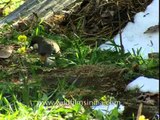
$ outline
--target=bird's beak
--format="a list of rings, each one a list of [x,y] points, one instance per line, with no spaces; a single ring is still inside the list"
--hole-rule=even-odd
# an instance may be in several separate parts
[[[29,46],[29,49],[32,50],[33,50],[33,46]]]
[[[30,49],[33,50],[37,50],[38,48],[38,44],[34,44],[33,46],[29,46]]]

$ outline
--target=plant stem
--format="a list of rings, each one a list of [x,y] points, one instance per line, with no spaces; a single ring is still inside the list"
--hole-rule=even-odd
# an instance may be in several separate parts
[[[119,5],[117,1],[118,16],[119,22],[119,31],[120,39],[121,53],[124,54],[124,48],[122,40],[122,33],[121,26],[122,28],[121,23],[121,18],[119,9]]]

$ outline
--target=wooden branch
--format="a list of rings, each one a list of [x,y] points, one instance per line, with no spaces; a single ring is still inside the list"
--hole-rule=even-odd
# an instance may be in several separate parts
[[[136,120],[139,120],[140,115],[141,117],[142,111],[143,103],[140,103],[137,114]]]

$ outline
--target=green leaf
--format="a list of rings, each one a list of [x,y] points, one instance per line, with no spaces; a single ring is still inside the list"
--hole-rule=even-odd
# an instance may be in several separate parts
[[[73,108],[77,114],[81,109],[81,105],[79,104],[75,104]]]
[[[36,31],[36,36],[40,35],[39,34],[39,28],[37,26]]]

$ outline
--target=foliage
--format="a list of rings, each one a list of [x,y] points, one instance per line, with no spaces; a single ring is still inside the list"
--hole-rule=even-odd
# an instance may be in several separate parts
[[[1,94],[0,95],[0,119],[33,119],[38,120],[36,119],[75,120],[88,120],[93,119],[106,120],[118,120],[120,116],[116,107],[110,114],[104,114],[100,111],[95,111],[86,108],[82,105],[78,103],[74,104],[70,102],[73,98],[70,100],[66,93],[69,91],[72,91],[77,88],[73,85],[75,84],[69,85],[63,78],[58,80],[56,86],[49,86],[49,88],[45,88],[44,83],[40,82],[42,78],[37,77],[38,72],[42,70],[46,70],[62,68],[68,68],[76,66],[88,65],[107,64],[111,65],[113,64],[118,67],[125,68],[129,69],[128,73],[122,77],[126,80],[130,80],[130,79],[142,74],[148,76],[158,76],[157,72],[155,72],[159,66],[159,59],[143,59],[140,54],[141,49],[137,50],[133,50],[133,54],[129,53],[123,53],[120,47],[113,42],[112,44],[116,51],[108,50],[100,50],[97,46],[93,47],[85,44],[85,38],[78,35],[74,33],[67,35],[61,35],[46,33],[43,24],[42,26],[43,20],[42,20],[27,34],[19,33],[8,25],[5,26],[1,31],[4,35],[0,40],[0,43],[7,44],[14,44],[18,46],[18,48],[14,50],[16,51],[10,61],[11,65],[5,64],[9,69],[0,69],[0,80],[2,80],[0,87]],[[47,66],[41,63],[36,53],[30,51],[29,45],[31,37],[36,35],[40,35],[55,40],[60,46],[62,52],[61,56],[53,60],[54,64]],[[12,29],[12,35],[5,36],[8,30]],[[102,97],[100,101],[106,102],[106,97]],[[83,96],[79,96],[74,100],[81,100]],[[15,74],[18,76],[17,79],[11,77]],[[63,104],[63,102],[71,104]],[[142,115],[141,119],[145,119]],[[114,101],[113,99],[110,101]]]
[[[80,104],[79,103],[73,104],[72,101],[65,99],[62,102],[57,100],[58,101],[47,101],[48,99],[48,97],[46,97],[42,100],[44,101],[35,101],[33,106],[27,106],[24,104],[18,101],[15,96],[13,96],[13,100],[10,103],[9,101],[5,96],[4,98],[2,93],[0,96],[0,119],[10,119],[14,120],[23,119],[27,119],[25,120],[31,119],[35,120],[40,119],[45,119],[52,120],[50,119],[60,120],[58,119],[65,120],[80,120],[97,119],[118,120],[118,113],[119,115],[117,108],[114,109],[111,113],[111,114],[106,115],[99,111],[95,111],[84,109],[84,107]]]
[[[5,16],[6,16],[17,8],[24,3],[24,0],[1,0],[0,4],[0,8],[4,11],[1,11],[0,12],[2,12],[2,15]],[[0,15],[0,17],[1,17],[1,16]]]

